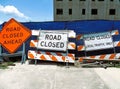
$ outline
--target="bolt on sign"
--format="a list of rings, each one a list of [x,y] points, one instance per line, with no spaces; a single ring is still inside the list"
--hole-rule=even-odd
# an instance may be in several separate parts
[[[10,53],[14,53],[27,39],[31,36],[31,31],[27,28],[18,22],[14,19],[13,18],[11,19],[6,23],[5,24],[1,32],[0,33],[0,42],[3,47]]]
[[[38,43],[38,47],[36,47],[40,49],[51,50],[62,51],[66,51],[67,49],[67,33],[66,32],[52,31],[40,31],[39,39]]]

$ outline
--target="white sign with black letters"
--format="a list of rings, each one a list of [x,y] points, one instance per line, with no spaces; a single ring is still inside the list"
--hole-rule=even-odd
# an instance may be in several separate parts
[[[40,34],[38,44],[38,48],[41,49],[51,50],[62,51],[66,51],[67,49],[67,39],[68,41],[67,37],[67,33],[65,32],[61,32],[55,31],[57,32],[53,31],[41,31]]]
[[[84,35],[84,39],[83,37],[84,40],[86,51],[97,50],[111,48],[113,47],[112,37],[110,32],[106,32],[102,33],[88,34]]]

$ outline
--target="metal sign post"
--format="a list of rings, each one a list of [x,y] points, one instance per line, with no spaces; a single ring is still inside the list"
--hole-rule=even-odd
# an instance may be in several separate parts
[[[68,55],[68,47],[69,39],[68,41],[69,33],[67,29],[67,41],[66,54],[66,68],[69,68],[69,64]]]
[[[112,40],[113,48],[114,54],[116,54],[115,46],[113,41],[112,32],[110,32],[110,33]],[[115,57],[116,57],[117,56],[115,56]]]
[[[22,57],[21,62],[22,64],[25,63],[26,58],[25,49],[25,43],[23,43],[23,44]]]
[[[3,60],[2,55],[1,57],[2,53],[2,47],[0,43],[0,62],[4,61]]]
[[[35,64],[37,64],[37,59],[38,47],[39,43],[40,42],[37,42],[36,53]],[[40,28],[39,33],[39,35],[37,38],[38,41],[39,41],[39,36],[41,35],[40,33],[42,33],[42,30]]]

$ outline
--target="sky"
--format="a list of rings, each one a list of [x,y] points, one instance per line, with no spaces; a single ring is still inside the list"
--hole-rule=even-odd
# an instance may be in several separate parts
[[[20,22],[40,22],[49,21],[53,21],[53,0],[0,0],[0,24],[2,24],[2,23],[10,20],[10,18],[14,18],[16,20]]]

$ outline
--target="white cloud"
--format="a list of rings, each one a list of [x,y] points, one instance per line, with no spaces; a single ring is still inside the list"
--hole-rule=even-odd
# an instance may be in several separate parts
[[[30,18],[26,16],[21,12],[14,6],[10,5],[4,6],[0,5],[0,12],[7,14],[15,15],[22,18],[28,19]]]
[[[0,21],[0,24],[4,23],[2,22],[4,21]]]

